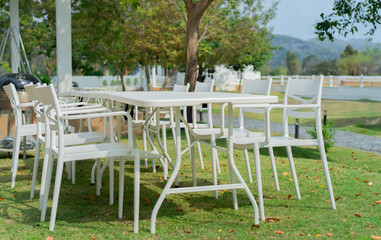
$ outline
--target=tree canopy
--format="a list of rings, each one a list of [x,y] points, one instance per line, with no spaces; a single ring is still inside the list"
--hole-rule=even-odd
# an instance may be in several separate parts
[[[323,40],[327,38],[333,41],[336,34],[346,36],[350,33],[353,34],[359,30],[359,26],[364,26],[367,30],[366,35],[373,36],[376,30],[381,23],[381,0],[334,0],[334,6],[331,13],[327,15],[321,14],[321,19],[315,26],[316,31],[315,32],[320,40]]]

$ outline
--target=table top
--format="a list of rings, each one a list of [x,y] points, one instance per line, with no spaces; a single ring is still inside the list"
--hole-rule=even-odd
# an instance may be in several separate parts
[[[272,96],[247,94],[216,92],[188,92],[156,91],[127,91],[123,92],[107,91],[94,91],[86,92],[74,91],[72,92],[65,92],[58,95],[64,97],[73,96],[78,97],[101,98],[142,107],[165,107],[188,106],[199,105],[205,103],[222,103],[245,104],[255,104],[278,103],[278,96]]]

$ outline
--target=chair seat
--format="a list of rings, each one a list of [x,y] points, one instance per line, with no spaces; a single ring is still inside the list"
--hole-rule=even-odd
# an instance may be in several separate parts
[[[235,128],[233,132],[234,136],[233,141],[233,146],[237,148],[242,149],[252,148],[254,143],[263,143],[266,139],[265,134],[262,132],[252,132],[242,129],[239,130],[241,131],[237,131]]]
[[[81,132],[83,133],[65,134],[64,137],[65,146],[93,143],[102,142],[105,140],[104,134],[103,134],[99,132]],[[39,138],[41,142],[45,143],[45,137],[43,136]],[[55,140],[58,141],[58,140],[59,139]]]
[[[63,159],[64,163],[65,161],[80,160],[102,158],[109,157],[113,157],[126,156],[129,154],[127,145],[123,143],[103,143],[99,144],[95,144],[76,146],[66,147],[64,148]],[[53,154],[58,155],[57,149],[53,149]]]
[[[20,128],[20,136],[24,136],[37,135],[37,124],[24,124],[26,125],[21,125]]]
[[[223,136],[219,136],[221,133],[221,129],[219,128],[196,128],[198,129],[193,129],[194,134],[199,137],[199,139],[203,140],[207,140],[211,138],[212,134],[213,135],[216,137],[223,138],[227,138],[228,134],[228,128],[224,128],[224,131]]]
[[[270,138],[269,143],[264,147],[273,147],[292,146],[313,146],[318,145],[318,143],[317,139],[297,139],[287,136],[275,136]]]

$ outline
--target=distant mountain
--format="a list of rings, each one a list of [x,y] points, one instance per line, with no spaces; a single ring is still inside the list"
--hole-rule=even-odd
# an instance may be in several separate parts
[[[343,40],[337,39],[333,42],[327,40],[323,41],[319,41],[316,39],[302,40],[297,38],[284,35],[275,35],[271,43],[273,47],[278,47],[278,49],[273,51],[273,54],[268,64],[273,68],[274,68],[285,63],[286,52],[290,51],[296,54],[301,61],[306,57],[313,54],[317,56],[319,60],[329,60],[336,59],[340,58],[340,54],[345,48],[349,43],[353,48],[357,50],[364,50],[368,46],[374,47],[377,46],[377,43],[371,42],[364,39],[359,39]]]

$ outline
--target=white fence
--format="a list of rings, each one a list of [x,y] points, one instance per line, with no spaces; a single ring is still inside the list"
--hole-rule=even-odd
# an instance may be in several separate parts
[[[364,75],[356,76],[336,76],[330,75],[328,76],[324,76],[324,86],[327,87],[337,87],[344,86],[361,87],[359,88],[368,87],[381,87],[381,76],[362,76]],[[305,76],[288,76],[283,75],[279,76],[271,76],[272,77],[273,81],[273,85],[274,84],[286,85],[287,81],[288,78],[292,78],[311,79],[319,78],[320,76],[315,75]],[[270,76],[262,76],[261,79],[266,79]]]

